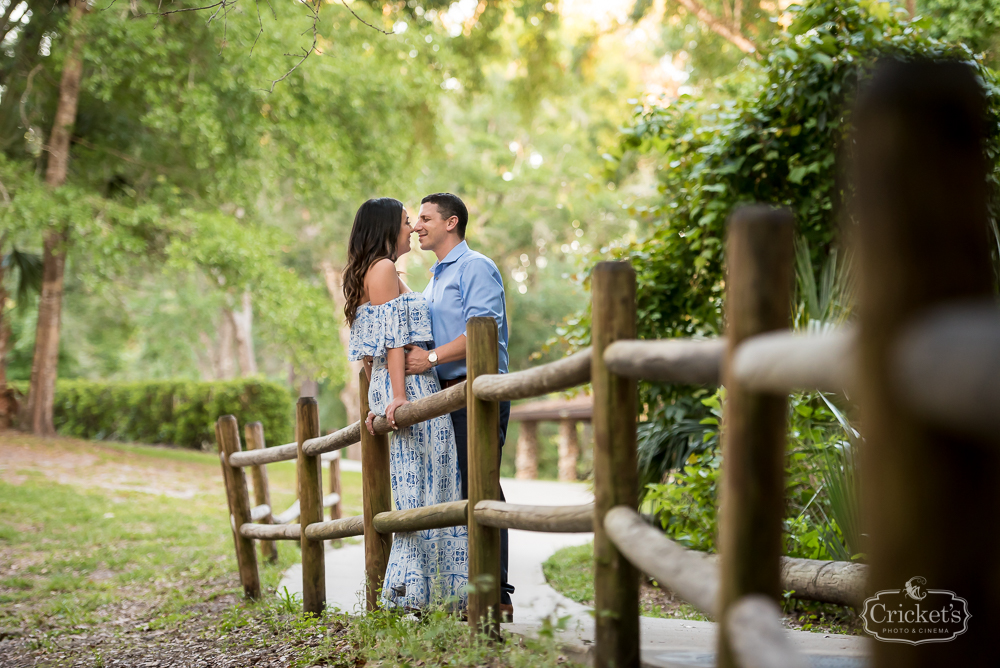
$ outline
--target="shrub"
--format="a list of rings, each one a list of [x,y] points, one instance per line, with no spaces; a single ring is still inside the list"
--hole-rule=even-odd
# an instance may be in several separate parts
[[[234,414],[241,425],[255,421],[263,422],[267,443],[274,444],[289,442],[293,437],[293,399],[288,389],[279,384],[259,379],[239,379],[230,381],[204,382],[182,381],[111,382],[80,380],[61,380],[57,382],[54,406],[54,422],[59,433],[80,438],[171,444],[191,448],[202,448],[215,442],[214,424],[219,415]]]

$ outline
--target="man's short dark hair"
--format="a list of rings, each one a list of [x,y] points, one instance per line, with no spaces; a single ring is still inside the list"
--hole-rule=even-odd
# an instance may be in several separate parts
[[[454,216],[458,218],[458,224],[457,228],[460,238],[464,240],[468,221],[468,209],[462,200],[456,195],[449,193],[435,193],[424,197],[421,201],[421,204],[428,203],[432,203],[436,205],[443,219],[447,220]]]

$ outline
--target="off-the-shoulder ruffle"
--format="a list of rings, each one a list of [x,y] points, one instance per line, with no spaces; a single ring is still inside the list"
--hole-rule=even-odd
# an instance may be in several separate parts
[[[369,303],[358,307],[351,331],[348,358],[353,361],[367,356],[380,357],[385,355],[387,349],[396,348],[415,343],[428,342],[433,339],[431,327],[429,306],[421,293],[409,292],[383,304],[373,306]]]

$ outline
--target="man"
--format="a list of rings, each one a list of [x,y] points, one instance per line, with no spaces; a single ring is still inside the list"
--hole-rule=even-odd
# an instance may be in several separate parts
[[[423,293],[430,306],[435,349],[429,351],[413,346],[407,346],[406,374],[422,373],[435,366],[443,388],[449,387],[466,379],[466,321],[473,316],[493,317],[497,321],[499,344],[499,373],[506,373],[508,369],[508,327],[502,277],[495,263],[483,254],[470,249],[465,239],[468,216],[467,208],[459,197],[448,193],[439,193],[423,197],[415,229],[422,249],[434,252],[438,261],[431,269],[432,278]],[[468,482],[467,412],[464,408],[451,414],[454,425],[459,466],[462,478],[462,498],[468,499]],[[508,531],[501,530],[501,615],[506,620],[513,620],[513,609],[510,595],[515,589],[507,583],[508,563]],[[510,402],[501,402],[499,443],[501,450],[505,441],[510,412]]]

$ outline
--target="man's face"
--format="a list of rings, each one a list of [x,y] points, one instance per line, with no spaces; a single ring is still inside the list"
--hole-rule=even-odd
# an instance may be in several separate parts
[[[418,235],[420,245],[422,250],[434,252],[451,234],[456,234],[458,219],[454,216],[444,220],[436,203],[428,202],[421,205],[414,230]]]

